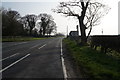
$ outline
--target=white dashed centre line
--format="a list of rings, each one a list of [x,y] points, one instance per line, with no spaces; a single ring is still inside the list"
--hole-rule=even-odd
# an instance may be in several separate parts
[[[13,63],[6,67],[1,70],[0,69],[0,73],[6,70],[19,62],[24,59],[28,57],[30,54],[27,54],[27,55],[21,58]]]
[[[14,54],[5,58],[0,60],[1,61],[5,60],[14,56],[18,54],[19,54],[21,53],[18,53]]]
[[[36,48],[34,47],[40,46],[38,45],[40,44],[36,45],[30,48],[31,49]]]
[[[15,44],[13,45],[18,45],[23,44],[28,42],[22,42],[20,43]]]
[[[40,49],[47,45],[48,44],[44,44],[44,45],[38,48],[39,49]]]

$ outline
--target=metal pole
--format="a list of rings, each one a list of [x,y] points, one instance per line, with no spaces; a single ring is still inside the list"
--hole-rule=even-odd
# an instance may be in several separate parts
[[[68,36],[68,25],[67,27],[67,38]]]
[[[103,34],[103,28],[102,30],[102,36]]]

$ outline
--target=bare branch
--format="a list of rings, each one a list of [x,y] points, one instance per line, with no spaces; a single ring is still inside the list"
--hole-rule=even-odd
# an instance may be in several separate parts
[[[82,8],[78,3],[76,4],[68,4],[66,5],[73,6],[77,6],[82,9]]]
[[[69,16],[74,16],[78,17],[80,26],[80,30],[83,29],[90,29],[89,34],[88,32],[88,36],[89,36],[92,30],[92,27],[98,25],[100,22],[101,17],[102,17],[108,13],[108,8],[106,8],[106,5],[104,5],[98,2],[93,2],[90,0],[82,1],[84,0],[77,0],[70,2],[71,1],[67,2],[61,2],[59,7],[56,11],[57,13],[61,13],[66,15]],[[80,10],[80,11],[77,10],[81,9]],[[83,32],[82,30],[81,33]]]

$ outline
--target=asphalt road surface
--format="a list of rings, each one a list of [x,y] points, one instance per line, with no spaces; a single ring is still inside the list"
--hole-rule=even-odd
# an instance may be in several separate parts
[[[2,59],[0,59],[0,62],[2,62],[2,69],[0,70],[0,74],[2,74],[2,78],[65,78],[66,76],[66,74],[64,64],[64,60],[61,55],[62,55],[62,37],[58,37],[58,38],[45,39],[32,41],[20,42],[4,42],[2,45]]]

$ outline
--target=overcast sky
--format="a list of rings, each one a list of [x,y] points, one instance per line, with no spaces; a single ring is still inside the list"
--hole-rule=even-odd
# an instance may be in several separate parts
[[[21,15],[22,16],[26,15],[27,14],[34,14],[39,15],[37,14],[44,13],[51,14],[53,16],[54,20],[56,23],[58,27],[57,30],[57,32],[61,32],[65,34],[67,33],[67,25],[68,27],[68,32],[70,32],[72,30],[76,30],[76,26],[78,23],[77,19],[73,19],[72,17],[66,17],[61,14],[58,14],[51,11],[51,9],[55,9],[61,0],[19,0],[21,1],[17,0],[2,0],[2,6],[8,9],[8,8],[12,8],[10,9],[18,11]],[[103,30],[103,34],[106,35],[117,35],[118,33],[118,1],[120,0],[102,0],[102,3],[108,5],[111,9],[108,14],[101,19],[101,24],[97,26],[94,26],[94,27],[91,34],[94,35],[100,35],[102,34],[102,30]]]

